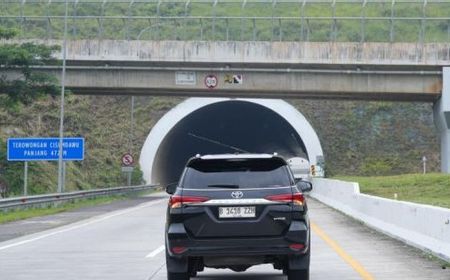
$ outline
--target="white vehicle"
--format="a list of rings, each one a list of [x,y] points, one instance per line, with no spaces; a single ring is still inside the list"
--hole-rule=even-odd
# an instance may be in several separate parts
[[[312,176],[311,175],[311,170],[309,161],[307,159],[300,157],[294,157],[287,160],[287,161],[296,179],[300,178],[307,181],[310,181]]]

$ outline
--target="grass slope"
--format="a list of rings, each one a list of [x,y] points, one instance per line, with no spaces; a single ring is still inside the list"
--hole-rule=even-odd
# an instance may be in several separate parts
[[[413,174],[394,176],[361,177],[337,176],[336,178],[347,181],[359,182],[362,193],[378,196],[391,199],[397,194],[398,200],[407,201],[443,207],[450,208],[450,175],[444,174],[433,173],[431,174]]]
[[[70,4],[69,15],[87,16],[81,20],[69,21],[70,36],[74,38],[94,38],[98,36],[111,39],[136,39],[140,34],[142,39],[186,40],[227,40],[227,31],[229,40],[253,40],[254,34],[257,40],[279,40],[281,35],[283,41],[328,41],[335,36],[336,41],[360,42],[362,36],[361,29],[362,22],[360,18],[365,12],[365,40],[371,42],[389,42],[391,38],[391,25],[394,29],[392,33],[396,42],[417,42],[423,37],[424,42],[449,42],[449,24],[447,18],[450,13],[450,4],[445,2],[429,0],[424,13],[427,18],[438,18],[426,22],[422,36],[423,0],[417,0],[416,3],[397,1],[393,13],[396,18],[404,17],[413,18],[409,20],[396,20],[391,24],[391,0],[381,1],[368,1],[364,13],[360,1],[337,2],[334,11],[330,1],[308,1],[304,9],[298,1],[279,1],[273,9],[271,1],[247,1],[244,9],[241,1],[221,0],[213,9],[212,1],[192,1],[186,8],[185,1],[164,1],[158,6],[158,1],[137,1],[129,6],[130,1],[109,1],[102,7],[103,0],[81,1],[76,5]],[[22,9],[21,1],[2,1],[0,8],[0,15],[17,17],[2,19],[2,26],[16,28],[22,31],[22,37],[29,38],[46,37],[49,30],[52,38],[62,38],[63,20],[60,18],[48,22],[46,16],[64,16],[64,1],[54,1],[49,5],[44,1],[30,1],[26,2]],[[236,17],[242,16],[253,17],[265,17],[265,19],[249,20],[242,20],[238,18],[224,19],[192,19],[186,20],[182,18],[186,15],[194,17],[201,16]],[[41,18],[28,19],[25,23],[25,29],[20,27],[22,13],[26,16],[41,16]],[[336,21],[336,29],[333,31],[333,20],[319,17],[332,17],[334,13],[336,17],[346,17]],[[154,16],[150,20],[145,18],[128,20],[127,16],[136,17]],[[96,17],[103,15],[113,17],[100,22]],[[302,21],[297,18],[302,15],[309,19]],[[271,17],[287,17],[280,21]],[[157,10],[162,18],[157,18]],[[179,17],[178,19],[163,17]],[[289,17],[298,17],[290,20]]]
[[[68,211],[85,207],[109,204],[116,201],[129,198],[129,196],[123,195],[118,195],[116,196],[102,197],[87,199],[78,200],[60,204],[56,206],[44,208],[31,208],[22,210],[18,210],[7,212],[1,212],[0,219],[0,224],[6,223],[14,221],[27,219],[35,217],[45,216]]]

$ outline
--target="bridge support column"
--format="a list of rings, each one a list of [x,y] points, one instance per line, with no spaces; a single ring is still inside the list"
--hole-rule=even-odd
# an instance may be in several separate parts
[[[434,108],[434,119],[437,127],[440,134],[441,142],[441,171],[445,173],[450,173],[450,67],[443,67],[443,89],[442,96],[439,101],[435,103]]]

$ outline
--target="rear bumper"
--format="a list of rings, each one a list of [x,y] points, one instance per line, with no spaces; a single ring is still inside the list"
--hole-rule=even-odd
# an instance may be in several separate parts
[[[303,255],[309,251],[309,225],[302,221],[293,221],[285,235],[280,237],[235,238],[205,239],[194,239],[187,233],[183,224],[171,224],[168,228],[166,238],[166,243],[169,255],[177,258],[190,257],[225,256],[263,256],[296,255]],[[305,246],[300,249],[293,249],[289,247],[294,244],[301,244]]]

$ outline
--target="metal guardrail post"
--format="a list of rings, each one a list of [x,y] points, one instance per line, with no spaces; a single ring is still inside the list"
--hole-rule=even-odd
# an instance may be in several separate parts
[[[184,40],[188,40],[188,28],[187,30],[188,22],[188,11],[190,3],[190,0],[189,0],[185,3],[184,16],[184,29],[183,36]]]
[[[279,27],[279,41],[281,42],[283,38],[282,22],[281,18],[280,17],[278,21]]]
[[[425,39],[426,33],[426,23],[427,21],[426,16],[427,18],[426,12],[427,4],[428,0],[423,0],[422,13],[421,26],[419,42],[420,42],[420,58],[422,61],[425,57],[424,52],[424,46],[426,38]]]
[[[366,30],[366,16],[367,0],[363,0],[361,14],[361,28],[360,43],[364,43],[366,39],[366,34],[365,36]]]
[[[229,20],[228,18],[224,21],[226,21],[226,41],[229,41]]]
[[[161,33],[160,29],[161,21],[161,16],[160,12],[161,13],[160,9],[162,2],[162,0],[159,0],[157,6],[157,21],[156,25],[157,31],[157,38],[155,39],[160,40],[161,38]]]
[[[21,19],[20,18],[21,24],[21,37],[22,39],[26,36],[24,36],[25,24],[24,9],[24,6],[26,2],[26,0],[22,0],[21,3],[20,11],[20,15]]]
[[[98,20],[99,27],[98,32],[98,39],[102,40],[103,38],[104,28],[103,23],[104,25],[105,10],[105,6],[107,2],[107,0],[103,0],[101,7],[101,12],[100,16]]]
[[[448,20],[447,23],[447,42],[450,43],[450,20]]]
[[[131,0],[129,3],[127,13],[128,18],[127,19],[125,23],[125,36],[126,40],[130,40],[130,32],[131,14],[131,10],[134,3],[134,0]]]
[[[305,40],[304,32],[305,28],[305,14],[306,4],[307,0],[301,0],[303,1],[301,7],[301,32],[300,39],[303,43]]]
[[[332,42],[336,42],[337,38],[337,27],[336,10],[336,0],[334,0],[331,2],[332,16],[332,24],[330,38],[331,36],[330,41]]]
[[[243,41],[244,41],[244,19],[246,4],[247,4],[247,0],[245,0],[242,2],[241,11],[241,16],[240,23],[241,21],[240,32],[240,40]],[[228,42],[228,39],[227,40]]]
[[[395,16],[395,10],[396,0],[392,0],[391,7],[390,27],[390,38],[389,38],[391,45],[394,42],[395,38],[395,28],[394,24],[396,23],[394,22]]]
[[[52,2],[52,0],[48,0],[47,4],[46,13],[47,18],[46,33],[46,39],[52,39],[52,29],[50,15],[50,6]]]
[[[201,17],[200,19],[200,28],[201,26],[200,33],[200,40],[203,41],[204,32],[203,25],[203,21]]]
[[[77,22],[76,24],[77,15],[78,1],[80,0],[76,0],[74,1],[73,2],[73,7],[72,15],[73,13],[72,24],[72,34],[73,38],[76,38],[77,34]]]
[[[254,17],[252,21],[253,23],[253,37],[252,35],[253,41],[257,41],[257,31],[256,20]]]
[[[270,40],[271,41],[273,42],[275,34],[274,35],[275,31],[275,22],[274,24],[275,18],[275,8],[277,4],[277,0],[272,0],[272,34]]]
[[[215,41],[216,39],[216,8],[218,1],[219,0],[215,0],[213,4],[212,11],[213,11],[212,28],[212,40]]]

